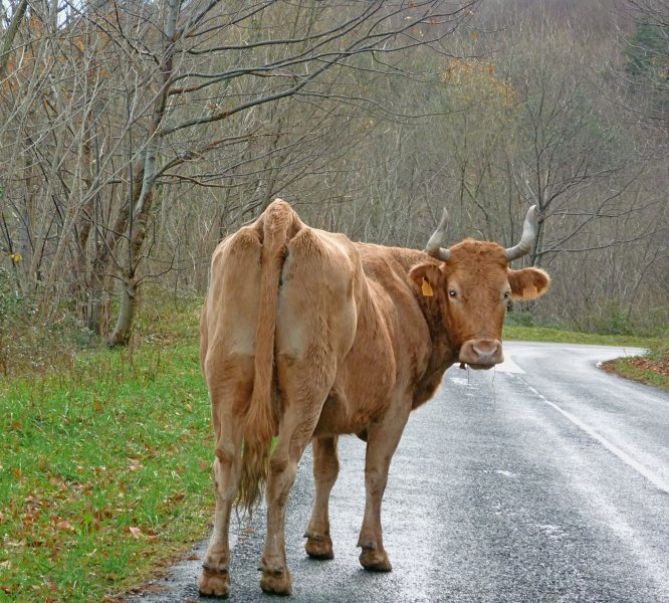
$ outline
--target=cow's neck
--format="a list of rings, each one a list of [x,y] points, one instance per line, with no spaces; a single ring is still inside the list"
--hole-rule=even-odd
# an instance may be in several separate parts
[[[454,348],[443,325],[438,305],[434,302],[418,298],[430,333],[430,352],[425,369],[420,378],[414,392],[413,409],[431,398],[441,383],[444,373],[457,359],[457,352]]]
[[[449,335],[449,332],[444,324],[443,319],[439,305],[435,298],[424,298],[417,296],[429,330],[432,350],[431,357],[429,363],[429,369],[444,371],[456,361],[458,352]]]
[[[442,317],[441,311],[436,297],[427,298],[417,294],[417,299],[429,330],[432,347],[432,352],[430,362],[431,369],[444,371],[453,364],[457,358],[458,351],[451,341]],[[415,265],[428,261],[436,261],[423,251],[408,249],[396,248],[396,257],[403,267],[408,286],[412,287],[410,280],[409,273]]]
[[[414,408],[431,398],[441,382],[444,372],[458,360],[458,350],[451,340],[447,329],[443,322],[443,317],[436,297],[424,297],[418,293],[415,294],[429,332],[430,342],[429,341],[430,350],[426,365],[415,390],[414,399]],[[404,255],[407,283],[411,286],[409,275],[411,268],[418,263],[426,261],[426,254],[414,251]]]
[[[384,271],[391,270],[401,279],[405,280],[407,286],[414,294],[426,325],[430,341],[423,340],[418,344],[427,348],[422,356],[421,366],[416,367],[413,408],[431,398],[440,383],[445,370],[457,360],[458,351],[453,345],[445,328],[436,297],[424,298],[415,289],[409,276],[411,269],[418,264],[435,260],[422,251],[404,248],[380,246],[358,243],[364,256],[363,265],[370,257],[377,261],[380,256],[386,259]],[[364,267],[370,275],[374,275],[377,264],[371,262]],[[392,296],[394,291],[390,287],[387,292]]]

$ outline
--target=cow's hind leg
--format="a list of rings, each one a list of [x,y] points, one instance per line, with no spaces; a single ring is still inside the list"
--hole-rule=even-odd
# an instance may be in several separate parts
[[[329,437],[315,438],[312,445],[313,449],[313,471],[316,488],[315,500],[311,518],[305,535],[307,541],[304,548],[310,557],[318,559],[334,559],[333,547],[329,529],[329,518],[328,507],[330,492],[337,478],[339,467],[337,455],[337,437]]]
[[[266,492],[267,508],[267,535],[261,563],[262,576],[260,584],[264,592],[286,595],[292,593],[292,580],[286,563],[285,550],[285,524],[286,502],[296,475],[298,463],[306,446],[312,438],[324,402],[331,385],[332,378],[327,381],[321,371],[314,369],[312,359],[305,361],[287,360],[279,358],[278,366],[283,410],[276,447],[271,458]]]
[[[334,384],[338,362],[351,348],[355,336],[356,314],[353,298],[352,264],[339,247],[323,239],[314,231],[304,227],[288,242],[279,297],[276,336],[276,368],[281,411],[277,446],[271,458],[267,487],[267,536],[263,557],[261,587],[268,592],[290,594],[291,578],[286,565],[284,531],[286,502],[303,450],[312,438],[326,399]]]
[[[222,366],[221,374],[239,377],[244,373],[247,378],[225,381],[221,380],[211,388],[212,404],[212,414],[217,440],[213,470],[215,489],[215,506],[213,530],[203,564],[203,568],[198,585],[201,595],[227,597],[230,589],[229,564],[229,529],[231,512],[237,493],[241,470],[241,426],[235,412],[248,398],[252,384],[253,368],[253,358],[249,357]]]
[[[362,549],[359,559],[361,564],[365,569],[373,571],[391,571],[392,567],[383,545],[381,521],[381,503],[387,480],[390,463],[395,450],[398,444],[410,411],[410,404],[390,408],[380,422],[374,424],[368,429],[365,471],[366,500],[364,516],[358,544]]]

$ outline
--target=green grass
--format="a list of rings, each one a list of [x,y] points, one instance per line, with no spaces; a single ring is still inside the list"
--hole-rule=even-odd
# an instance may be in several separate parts
[[[579,332],[566,330],[553,327],[510,325],[504,325],[504,340],[539,341],[565,343],[574,343],[598,345],[626,346],[646,348],[660,341],[658,338],[653,338],[625,335],[615,335]]]
[[[179,344],[155,342],[128,353],[107,350],[82,354],[71,370],[48,373],[41,377],[15,379],[0,385],[0,559],[0,601],[96,601],[150,578],[152,568],[184,549],[184,544],[204,537],[213,507],[210,466],[213,448],[206,391],[199,371],[197,345],[193,342]]]

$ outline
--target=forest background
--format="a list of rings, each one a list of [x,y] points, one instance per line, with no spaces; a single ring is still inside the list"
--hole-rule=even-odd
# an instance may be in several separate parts
[[[512,321],[599,332],[659,335],[669,322],[669,162],[669,3],[665,0],[487,0],[483,2],[325,2],[129,0],[6,0],[2,5],[0,65],[0,368],[6,373],[26,355],[35,358],[34,343],[73,339],[123,345],[129,342],[139,307],[165,296],[201,295],[207,286],[210,253],[221,238],[255,218],[277,195],[291,202],[309,225],[347,233],[354,240],[422,248],[444,206],[450,210],[450,240],[472,236],[511,245],[518,237],[526,207],[535,203],[541,212],[538,245],[527,262],[547,268],[554,280],[551,295],[535,306],[516,308]]]

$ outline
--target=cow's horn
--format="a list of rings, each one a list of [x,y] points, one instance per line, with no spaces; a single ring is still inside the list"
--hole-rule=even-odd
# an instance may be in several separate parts
[[[440,260],[445,262],[450,259],[450,250],[441,246],[444,242],[445,235],[448,223],[448,211],[444,208],[441,219],[437,228],[431,236],[425,248],[425,251],[432,256]]]
[[[528,210],[524,221],[522,234],[519,243],[512,247],[506,249],[506,255],[508,262],[528,254],[531,251],[534,245],[537,234],[538,226],[538,221],[536,213],[536,205],[532,205]]]

